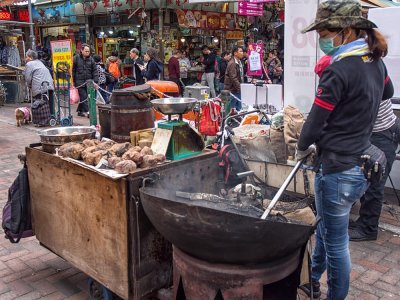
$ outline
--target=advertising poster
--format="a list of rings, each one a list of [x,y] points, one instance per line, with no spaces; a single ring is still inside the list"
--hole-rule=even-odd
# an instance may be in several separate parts
[[[61,40],[57,41],[51,41],[51,50],[52,56],[53,68],[55,72],[60,72],[61,74],[65,74],[65,71],[72,75],[72,65],[73,61],[71,40]],[[59,81],[61,87],[67,87],[68,83],[66,79],[60,76]],[[53,79],[56,80],[56,78]]]
[[[262,72],[263,52],[263,44],[250,43],[248,47],[247,56],[248,54],[248,60],[247,75],[252,76],[262,76]]]
[[[314,21],[319,0],[285,0],[285,38],[284,42],[285,46],[284,75],[285,73],[284,98],[284,106],[291,105],[297,108],[303,113],[308,113],[314,101],[317,84],[317,77],[314,72],[314,68],[316,63],[319,58],[321,52],[317,44],[317,33],[314,31],[303,34],[300,31],[306,27]]]

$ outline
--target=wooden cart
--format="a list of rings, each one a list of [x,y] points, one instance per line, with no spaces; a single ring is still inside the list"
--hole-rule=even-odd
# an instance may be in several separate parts
[[[140,170],[125,178],[114,180],[75,163],[44,152],[37,148],[27,147],[26,152],[32,204],[33,223],[36,236],[41,244],[124,299],[145,299],[147,295],[163,287],[169,286],[172,279],[172,246],[154,228],[141,208],[139,189],[146,180],[151,180],[151,176],[162,177],[166,185],[179,189],[201,184],[205,178],[214,185],[217,183],[217,152],[205,152],[201,155],[164,164],[153,168]],[[215,186],[203,185],[204,192],[213,191]]]

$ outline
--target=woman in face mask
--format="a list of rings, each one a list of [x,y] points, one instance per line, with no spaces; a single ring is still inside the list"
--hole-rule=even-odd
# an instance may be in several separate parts
[[[313,297],[318,298],[321,294],[319,287],[320,276],[327,270],[328,286],[327,299],[341,300],[347,297],[351,267],[348,244],[349,240],[348,229],[350,208],[362,196],[367,188],[368,184],[362,168],[363,162],[362,155],[372,146],[369,140],[381,100],[389,99],[393,94],[393,87],[382,59],[387,53],[387,45],[382,35],[374,29],[376,25],[361,16],[361,5],[354,0],[346,1],[329,0],[320,4],[317,13],[315,22],[305,29],[303,33],[313,30],[318,30],[320,49],[331,57],[329,65],[322,73],[314,102],[309,115],[303,127],[297,146],[296,159],[303,159],[316,149],[315,144],[318,150],[316,166],[317,173],[315,179],[315,197],[317,212],[320,221],[317,228],[316,243],[312,259],[312,283],[301,287],[309,296],[313,288]]]

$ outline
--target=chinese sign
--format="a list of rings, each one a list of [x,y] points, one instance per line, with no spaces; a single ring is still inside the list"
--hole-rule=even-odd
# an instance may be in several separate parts
[[[7,21],[11,20],[11,13],[7,11],[0,11],[0,20],[7,20]]]
[[[179,26],[186,28],[211,29],[218,30],[216,29],[235,30],[244,30],[246,27],[247,21],[246,17],[242,16],[236,16],[235,14],[231,13],[208,12],[202,11],[185,10],[177,9],[176,12],[178,20]]]
[[[72,69],[73,60],[72,53],[72,47],[71,40],[60,40],[58,41],[51,41],[51,48],[53,67],[55,71],[55,72],[59,71],[61,63],[65,63],[69,68],[69,72],[71,75]],[[65,85],[68,83],[63,78],[60,83],[61,85]],[[61,69],[64,71],[64,68]]]
[[[262,43],[258,44],[254,43],[250,43],[248,47],[248,67],[247,74],[250,76],[262,76],[262,72],[263,70],[262,66],[263,60],[263,45]]]

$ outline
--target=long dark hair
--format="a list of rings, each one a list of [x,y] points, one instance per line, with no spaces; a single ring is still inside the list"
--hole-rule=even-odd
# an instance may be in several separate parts
[[[367,29],[365,30],[366,36],[365,38],[370,50],[372,54],[372,58],[374,59],[378,59],[386,56],[388,52],[388,46],[385,38],[378,30],[374,29]]]

